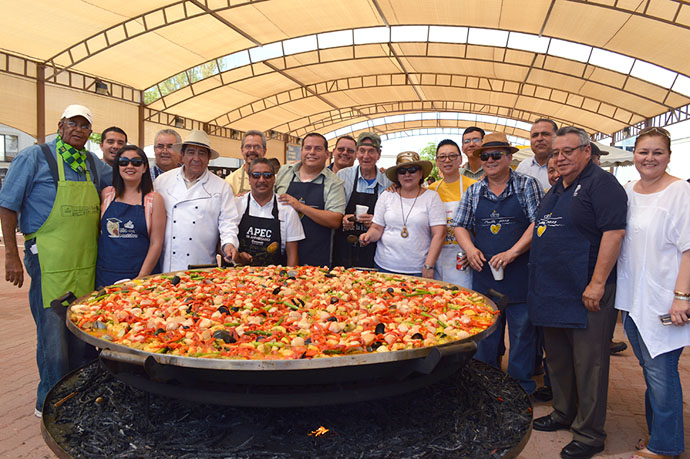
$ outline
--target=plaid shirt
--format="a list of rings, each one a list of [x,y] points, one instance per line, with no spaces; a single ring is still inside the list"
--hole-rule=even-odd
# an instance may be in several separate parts
[[[534,222],[536,217],[536,213],[543,196],[543,191],[539,183],[535,178],[515,172],[511,169],[510,177],[504,190],[498,198],[489,188],[487,177],[480,181],[471,185],[464,194],[455,216],[451,224],[454,227],[460,226],[469,230],[474,228],[475,219],[474,217],[480,198],[483,197],[493,202],[498,202],[516,193],[519,202],[530,222]]]

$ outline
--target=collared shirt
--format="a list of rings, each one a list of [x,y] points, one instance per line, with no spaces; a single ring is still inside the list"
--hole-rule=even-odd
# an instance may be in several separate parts
[[[161,168],[156,165],[158,164],[154,164],[153,167],[150,167],[150,172],[152,180],[153,181],[155,181],[156,178],[164,172]]]
[[[356,191],[360,193],[373,194],[377,183],[379,186],[378,191],[379,197],[392,183],[377,167],[375,180],[371,184],[361,176],[361,171],[357,178],[357,184]],[[353,166],[342,169],[337,172],[337,176],[344,182],[344,187],[346,198],[346,202],[348,202],[352,193],[354,179],[358,166]]]
[[[472,172],[469,168],[469,163],[467,163],[463,165],[463,166],[460,170],[460,174],[464,176],[475,180],[479,180],[484,174],[484,172],[483,167],[480,167],[476,172]]]
[[[588,278],[590,281],[595,268],[603,233],[607,231],[625,229],[626,225],[628,197],[624,189],[613,175],[596,165],[590,161],[569,187],[575,187],[571,207],[571,220],[578,230],[590,243],[589,266]],[[565,192],[563,185],[563,178],[560,178],[549,191],[543,199],[546,206],[550,200]],[[616,269],[613,268],[607,280],[607,284],[616,282]]]
[[[531,176],[537,179],[541,185],[544,191],[548,191],[551,186],[548,179],[547,163],[540,165],[533,156],[520,162],[515,171],[525,175]]]
[[[188,190],[198,182],[204,177],[206,173],[209,173],[208,169],[198,177],[196,179],[192,180],[188,179],[185,173],[185,170],[183,165],[182,167],[182,171],[181,175],[186,186]]]
[[[25,234],[30,234],[38,230],[48,217],[53,207],[56,196],[56,185],[45,157],[39,145],[33,145],[21,151],[11,163],[0,192],[0,206],[20,213],[19,223],[21,231]],[[95,175],[98,179],[97,192],[108,186],[112,178],[112,168],[91,152],[86,152],[93,157],[96,170]],[[69,181],[86,181],[86,174],[80,174],[64,164],[65,179]],[[46,143],[56,159],[56,140]],[[90,161],[86,160],[86,166],[93,182],[94,172],[91,168]]]
[[[536,213],[543,196],[543,192],[539,183],[532,177],[521,174],[510,170],[510,176],[505,188],[500,196],[496,196],[488,187],[488,177],[470,186],[467,190],[462,199],[451,225],[454,227],[460,226],[467,229],[472,229],[474,226],[474,217],[480,198],[483,197],[491,201],[498,202],[516,193],[518,200],[530,222],[534,222],[536,217]]]
[[[331,211],[344,214],[347,202],[345,198],[345,194],[342,180],[326,167],[322,168],[324,169],[310,182],[322,183],[319,177],[323,177],[324,191],[325,210]],[[291,165],[281,167],[276,178],[275,191],[278,194],[286,193],[292,181],[298,182],[302,182],[298,172],[303,162],[301,161]]]
[[[235,195],[248,192],[251,190],[249,182],[249,178],[246,170],[244,165],[242,165],[225,178],[225,180],[231,187]]]
[[[298,214],[291,206],[278,202],[278,218],[280,222],[281,244],[281,250],[284,255],[286,242],[290,242],[299,241],[305,238],[303,227]],[[274,199],[273,195],[265,205],[261,206],[254,198],[250,192],[234,200],[236,204],[240,220],[241,220],[247,208],[247,200],[250,199],[249,208],[249,216],[273,219],[273,209]],[[237,235],[241,239],[243,235]]]

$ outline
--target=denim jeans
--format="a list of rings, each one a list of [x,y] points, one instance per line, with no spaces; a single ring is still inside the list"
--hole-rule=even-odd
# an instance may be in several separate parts
[[[52,308],[43,308],[43,302],[41,288],[41,275],[38,255],[32,254],[29,249],[35,241],[25,241],[25,251],[24,262],[27,272],[31,278],[31,284],[29,290],[29,299],[30,307],[36,326],[37,341],[36,358],[40,379],[37,391],[36,409],[42,411],[44,400],[49,390],[65,375],[85,363],[85,352],[87,345],[75,337],[66,327],[65,323]]]
[[[623,318],[625,331],[634,352],[642,368],[647,388],[645,394],[645,404],[646,418],[650,439],[646,447],[652,452],[663,455],[680,455],[684,450],[683,402],[682,389],[678,369],[678,364],[683,348],[664,353],[652,358],[633,320],[624,311]]]
[[[507,306],[504,314],[507,321],[510,347],[509,351],[508,374],[517,380],[525,391],[530,395],[536,388],[536,382],[531,379],[534,371],[536,348],[536,336],[535,329],[528,317],[527,303],[514,303]],[[497,358],[500,342],[504,335],[500,331],[498,325],[496,330],[478,343],[478,349],[474,358],[495,367],[497,366]]]

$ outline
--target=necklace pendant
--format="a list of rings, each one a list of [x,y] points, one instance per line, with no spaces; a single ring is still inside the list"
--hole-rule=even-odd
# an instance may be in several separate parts
[[[401,237],[406,238],[410,235],[409,234],[407,230],[406,226],[403,226],[403,228],[400,234],[401,234]]]

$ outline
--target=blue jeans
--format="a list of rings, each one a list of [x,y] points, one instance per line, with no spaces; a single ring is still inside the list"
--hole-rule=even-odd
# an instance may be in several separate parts
[[[624,328],[635,355],[641,365],[647,387],[645,394],[645,404],[646,418],[650,439],[646,447],[652,452],[663,455],[679,455],[684,452],[683,400],[681,383],[678,371],[678,364],[683,348],[664,353],[652,358],[634,322],[627,313],[623,313]]]
[[[528,317],[527,303],[512,303],[505,308],[504,314],[507,321],[510,347],[509,351],[508,374],[517,380],[525,391],[530,395],[536,388],[536,382],[531,379],[534,371],[536,348],[536,337],[535,328]],[[496,330],[478,343],[478,349],[474,358],[490,365],[496,367],[498,351],[503,334],[498,325]]]
[[[66,374],[84,364],[86,344],[75,337],[66,327],[65,323],[52,308],[43,308],[43,301],[41,289],[41,275],[38,255],[32,254],[29,249],[34,241],[25,241],[25,251],[24,262],[27,272],[31,278],[31,284],[29,290],[29,299],[30,307],[36,326],[37,341],[36,358],[40,379],[37,391],[36,409],[42,411],[44,400],[49,390]]]

